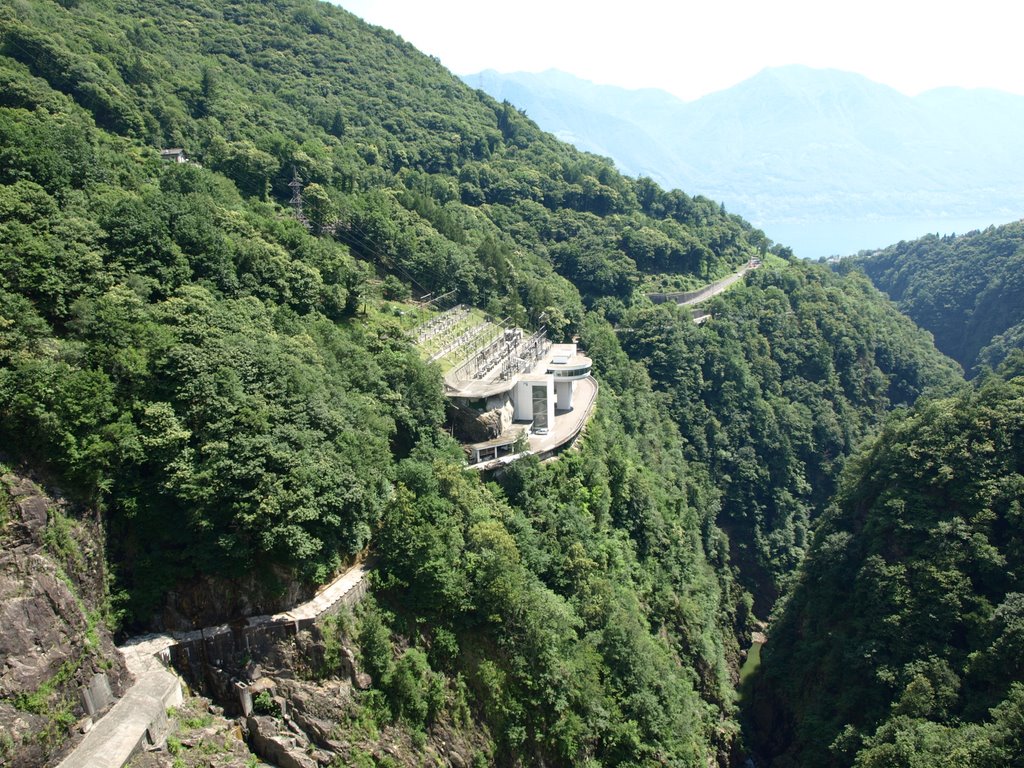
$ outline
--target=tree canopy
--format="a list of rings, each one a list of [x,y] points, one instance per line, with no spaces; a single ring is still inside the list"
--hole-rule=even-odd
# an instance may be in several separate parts
[[[1024,221],[957,236],[928,235],[915,241],[901,242],[881,251],[859,257],[853,261],[917,323],[934,334],[936,346],[956,360],[972,375],[983,367],[995,368],[1012,350],[1024,347]]]
[[[764,613],[797,563],[846,456],[888,408],[955,383],[958,373],[862,279],[780,259],[710,304],[713,319],[698,329],[685,310],[650,305],[641,287],[655,279],[697,285],[725,275],[771,246],[765,235],[711,200],[620,175],[607,160],[577,151],[542,132],[517,108],[474,91],[400,39],[328,4],[305,0],[170,3],[165,0],[22,0],[0,3],[0,440],[11,461],[36,466],[103,517],[124,625],[144,628],[197,579],[225,585],[256,575],[261,597],[319,583],[371,544],[380,556],[377,604],[362,617],[361,649],[377,680],[364,706],[418,730],[449,709],[482,733],[500,764],[727,765],[738,745],[733,682],[754,607]],[[554,340],[578,338],[593,358],[602,394],[583,441],[554,464],[520,461],[494,483],[466,473],[460,448],[445,432],[441,372],[418,356],[407,332],[429,309],[398,299],[444,294],[529,328],[545,324]],[[306,192],[302,216],[288,204],[297,175]],[[191,163],[165,163],[158,149],[183,147]]]
[[[707,305],[714,319],[698,327],[689,321],[689,311],[666,306],[634,308],[620,320],[623,345],[631,356],[644,362],[656,388],[668,394],[669,409],[684,438],[688,457],[708,468],[712,482],[722,492],[720,523],[729,536],[734,564],[739,565],[745,586],[754,593],[759,615],[766,617],[809,545],[812,523],[833,495],[845,459],[888,409],[912,404],[924,391],[949,389],[962,380],[957,366],[937,352],[926,335],[893,309],[860,275],[839,277],[816,265],[794,263],[783,269],[762,269]]]
[[[914,766],[932,764],[975,766],[1019,765],[1024,676],[1021,662],[1024,531],[1021,504],[1024,492],[1024,355],[1015,351],[1001,372],[978,377],[973,388],[951,399],[932,399],[890,419],[880,434],[849,464],[833,507],[823,519],[793,591],[762,655],[764,675],[751,699],[759,746],[775,765]]]

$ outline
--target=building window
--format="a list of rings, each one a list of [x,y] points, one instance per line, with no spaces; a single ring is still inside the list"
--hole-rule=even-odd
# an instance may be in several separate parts
[[[590,366],[583,367],[572,369],[558,369],[548,372],[552,373],[555,378],[573,378],[580,377],[590,374]]]
[[[533,387],[532,395],[533,417],[533,426],[535,431],[542,432],[546,432],[549,426],[548,421],[547,406],[548,398],[546,385],[538,385]]]

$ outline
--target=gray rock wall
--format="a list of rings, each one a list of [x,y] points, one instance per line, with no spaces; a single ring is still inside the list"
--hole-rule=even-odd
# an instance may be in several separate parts
[[[0,764],[27,768],[51,765],[79,739],[89,720],[102,714],[130,685],[130,676],[101,618],[106,578],[102,528],[92,516],[79,514],[62,501],[48,495],[34,482],[12,473],[0,478],[0,664]]]

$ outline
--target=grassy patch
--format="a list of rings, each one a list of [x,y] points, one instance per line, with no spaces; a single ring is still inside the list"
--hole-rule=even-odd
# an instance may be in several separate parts
[[[182,726],[189,729],[195,729],[206,728],[213,724],[214,717],[208,713],[201,713],[191,717],[184,718],[181,722]]]
[[[449,348],[460,336],[488,321],[488,316],[481,310],[472,307],[468,314],[451,328],[430,338],[416,345],[422,357],[426,359]],[[438,360],[442,368],[450,368],[466,359],[468,355],[473,349],[474,343],[479,344],[486,334],[486,330],[483,335],[478,335],[468,343],[458,348],[452,349],[443,357]],[[430,317],[425,319],[434,319]]]
[[[168,753],[173,756],[178,756],[182,752],[184,748],[179,738],[173,735],[169,735],[166,740],[166,744]]]
[[[767,267],[775,269],[787,267],[791,263],[781,257],[771,253],[765,253],[761,258],[763,268]]]
[[[35,691],[19,693],[12,698],[12,702],[17,709],[34,714],[46,715],[51,713],[52,697],[56,691],[76,674],[84,658],[84,654],[74,660],[66,660],[55,675],[41,684]]]
[[[257,694],[253,699],[253,711],[258,715],[277,717],[281,717],[281,710],[279,705],[273,698],[269,691],[264,690]]]
[[[58,690],[76,674],[85,656],[84,654],[77,659],[65,661],[55,675],[41,684],[35,691],[17,694],[10,700],[18,710],[46,717],[46,724],[32,736],[48,752],[58,745],[64,738],[68,730],[76,721],[73,711],[74,701],[72,697],[58,695]]]
[[[15,744],[12,736],[4,730],[0,734],[0,760],[6,761],[13,753]]]
[[[76,570],[84,570],[86,564],[85,557],[78,542],[73,535],[74,522],[52,506],[49,511],[49,521],[43,532],[43,541],[49,551],[63,562],[72,564]]]

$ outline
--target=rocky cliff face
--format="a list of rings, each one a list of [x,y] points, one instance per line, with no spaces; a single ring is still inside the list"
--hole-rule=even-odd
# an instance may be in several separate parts
[[[179,583],[167,594],[163,610],[153,619],[149,628],[158,631],[186,631],[238,620],[250,616],[275,613],[286,610],[312,597],[314,593],[314,585],[300,581],[294,572],[271,566],[231,579],[203,575]]]
[[[22,476],[6,472],[0,479],[0,698],[0,765],[24,768],[55,764],[87,727],[93,716],[101,714],[130,684],[128,673],[103,620],[106,576],[102,531],[98,522],[74,513],[65,502],[45,494],[37,484]]]
[[[167,741],[134,756],[129,768],[194,768],[211,765],[211,754],[226,768],[242,768],[262,759],[284,768],[324,768],[331,765],[382,763],[410,767],[426,763],[464,768],[483,760],[489,740],[467,717],[458,723],[445,716],[420,733],[386,713],[387,705],[367,674],[358,670],[356,647],[334,617],[279,642],[225,649],[215,668],[207,653],[199,654],[190,682],[215,700],[191,697],[170,714]],[[55,766],[133,682],[103,620],[107,578],[101,524],[20,474],[0,474],[0,768],[38,768]],[[236,684],[240,680],[250,692],[247,707],[240,698]]]
[[[299,633],[270,643],[241,641],[233,645],[204,646],[190,653],[197,663],[183,670],[193,693],[201,692],[210,698],[187,697],[182,708],[173,714],[166,746],[136,757],[128,768],[197,768],[210,765],[209,754],[217,752],[222,768],[239,768],[257,758],[280,768],[327,768],[340,765],[389,765],[398,768],[431,765],[459,768],[492,763],[487,757],[488,734],[471,722],[468,710],[457,718],[443,714],[425,730],[418,730],[391,716],[386,699],[367,674],[358,668],[358,649],[342,626],[353,622],[329,616]]]

